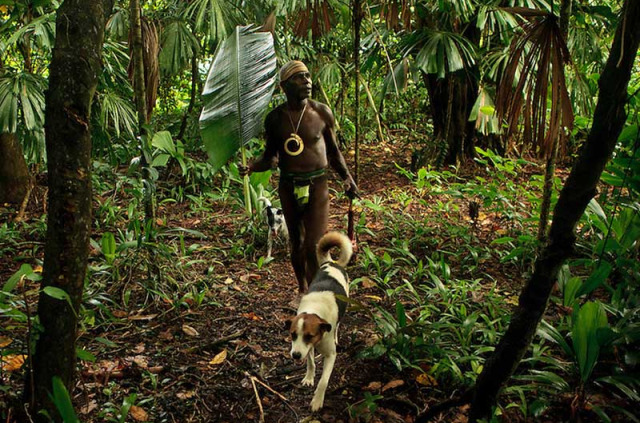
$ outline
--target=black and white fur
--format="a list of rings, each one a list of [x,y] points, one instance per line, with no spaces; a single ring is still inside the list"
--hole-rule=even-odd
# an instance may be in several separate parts
[[[264,211],[266,215],[268,227],[267,252],[267,258],[272,258],[272,249],[274,241],[279,235],[286,239],[288,236],[288,232],[284,216],[283,210],[279,208],[272,206],[270,200],[264,197],[260,197],[258,200],[264,204]]]
[[[295,317],[286,323],[291,336],[291,349],[290,354],[293,359],[306,361],[307,365],[306,375],[302,381],[302,386],[312,386],[314,382],[315,370],[315,349],[324,357],[322,373],[310,405],[313,412],[322,408],[327,387],[336,359],[337,331],[340,320],[346,309],[346,303],[335,296],[349,297],[349,281],[347,273],[344,269],[352,255],[352,244],[346,236],[337,232],[329,232],[322,237],[318,243],[316,252],[320,267],[309,287],[308,293],[302,297]],[[335,247],[339,247],[340,251],[338,260],[334,262],[331,258],[330,250]]]

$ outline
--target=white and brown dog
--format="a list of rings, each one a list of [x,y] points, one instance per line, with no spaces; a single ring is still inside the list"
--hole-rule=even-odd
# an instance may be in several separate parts
[[[346,302],[339,299],[335,295],[349,297],[349,282],[347,274],[344,269],[352,256],[352,246],[350,240],[343,234],[336,232],[329,232],[319,240],[316,252],[320,267],[309,287],[308,293],[302,297],[295,318],[286,321],[286,329],[290,332],[291,340],[291,357],[296,360],[306,361],[307,365],[306,375],[302,381],[303,386],[312,386],[314,382],[315,370],[315,351],[320,352],[324,358],[322,375],[319,381],[311,402],[311,411],[317,411],[323,407],[325,393],[336,359],[336,348],[338,337],[337,331],[339,322],[346,310]],[[339,247],[340,251],[338,260],[334,262],[331,257],[330,250],[335,247]]]

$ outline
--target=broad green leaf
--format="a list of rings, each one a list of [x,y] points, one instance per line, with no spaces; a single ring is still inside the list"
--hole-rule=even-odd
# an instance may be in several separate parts
[[[76,354],[79,359],[84,361],[95,362],[96,358],[92,353],[88,351],[83,349],[77,348],[76,350]]]
[[[61,379],[57,376],[53,376],[52,381],[53,395],[50,395],[52,401],[55,405],[64,423],[81,423],[74,410],[69,393]]]
[[[112,264],[115,258],[116,248],[116,243],[115,238],[113,234],[109,232],[105,232],[102,237],[101,244],[102,251],[106,259],[108,264]]]
[[[602,260],[598,267],[590,276],[584,283],[576,293],[576,298],[582,295],[589,294],[599,287],[605,283],[607,278],[612,270],[612,265],[606,261]]]
[[[154,134],[152,140],[152,146],[158,148],[167,152],[172,155],[175,155],[176,151],[176,147],[174,142],[169,131],[159,131]]]
[[[221,44],[214,58],[203,92],[204,107],[200,117],[201,134],[212,165],[216,170],[223,166],[240,146],[246,144],[260,132],[264,113],[269,103],[275,85],[276,73],[276,60],[271,33],[258,32],[250,27],[236,27],[234,33]]]
[[[594,368],[598,358],[600,350],[600,344],[598,340],[598,330],[608,327],[608,323],[606,313],[601,304],[596,302],[587,302],[581,307],[575,309],[573,318],[572,329],[572,338],[574,350],[580,373],[581,379],[583,383],[588,380]]]
[[[15,287],[22,277],[33,273],[33,268],[28,264],[23,264],[17,272],[12,275],[3,287],[2,292],[11,292]]]
[[[46,286],[43,290],[44,293],[53,298],[60,300],[65,300],[69,302],[71,301],[69,296],[67,292],[60,288],[55,287],[51,286]]]

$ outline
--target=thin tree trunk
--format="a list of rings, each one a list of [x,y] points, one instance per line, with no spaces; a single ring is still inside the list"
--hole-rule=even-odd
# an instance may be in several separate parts
[[[362,10],[360,0],[353,0],[353,8],[352,13],[354,33],[354,42],[353,49],[355,74],[354,78],[355,84],[355,132],[354,147],[355,151],[354,180],[358,183],[359,169],[359,149],[360,127],[360,51],[360,33],[362,18]]]
[[[536,262],[534,273],[522,291],[518,306],[513,315],[508,329],[492,356],[488,359],[474,389],[469,418],[469,422],[476,422],[481,418],[489,416],[501,387],[509,380],[528,348],[544,312],[552,288],[557,278],[557,273],[564,262],[572,253],[575,243],[574,229],[590,200],[594,197],[600,177],[613,151],[626,119],[627,88],[640,40],[640,1],[628,0],[624,5],[621,21],[617,29],[609,58],[599,80],[599,96],[589,137],[561,192],[556,206],[549,236],[549,242]]]
[[[25,159],[19,142],[15,134],[5,133],[0,133],[0,163],[0,203],[7,203],[20,204],[23,200],[31,183],[31,179]]]
[[[144,198],[143,198],[145,218],[145,228],[152,230],[154,223],[155,212],[152,188],[155,185],[151,179],[149,170],[150,148],[150,140],[147,139],[145,126],[149,123],[149,114],[147,106],[147,98],[146,94],[144,60],[142,30],[142,13],[139,0],[130,0],[130,28],[131,34],[130,38],[131,58],[133,66],[132,77],[137,110],[140,140],[142,177],[145,182]],[[147,239],[152,240],[151,234],[147,234]]]
[[[188,107],[186,112],[183,117],[180,128],[179,132],[176,138],[179,140],[183,140],[186,129],[189,117],[191,114],[195,105],[196,100],[198,91],[197,90],[199,77],[198,68],[198,57],[194,54],[192,61],[192,69],[191,88],[190,99]]]
[[[77,321],[86,271],[91,223],[91,153],[90,120],[91,104],[102,68],[102,49],[105,24],[113,6],[113,0],[66,0],[57,11],[55,45],[50,66],[49,87],[46,96],[45,131],[48,159],[49,207],[42,288],[52,287],[66,291],[70,303],[56,299],[42,292],[39,299],[38,315],[42,330],[36,345],[33,363],[33,387],[28,376],[25,388],[25,402],[30,403],[30,415],[38,422],[49,422],[38,411],[44,408],[58,423],[61,419],[49,397],[52,387],[52,377],[58,376],[69,391],[73,388],[76,363],[75,345],[77,334]]]
[[[143,42],[142,35],[141,12],[139,0],[130,0],[130,27],[131,35],[130,40],[131,58],[133,66],[132,76],[136,107],[138,115],[139,134],[144,134],[144,126],[148,121],[148,117],[146,103],[146,94],[144,71]]]

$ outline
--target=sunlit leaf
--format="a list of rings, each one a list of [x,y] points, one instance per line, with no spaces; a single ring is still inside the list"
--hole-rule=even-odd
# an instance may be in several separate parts
[[[257,32],[252,27],[237,27],[233,34],[221,44],[214,58],[203,92],[204,107],[200,117],[201,134],[212,165],[217,169],[224,165],[240,146],[247,143],[259,133],[262,127],[262,120],[275,86],[276,70],[276,60],[271,33]]]

